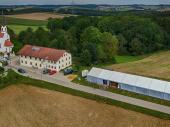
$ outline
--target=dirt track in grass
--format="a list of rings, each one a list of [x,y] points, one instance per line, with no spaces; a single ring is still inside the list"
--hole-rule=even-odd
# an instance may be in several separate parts
[[[149,116],[139,113],[127,110],[117,107],[97,102],[79,97],[74,96],[58,92],[24,85],[14,86],[16,85],[0,90],[0,127],[170,127],[170,121],[163,120]]]

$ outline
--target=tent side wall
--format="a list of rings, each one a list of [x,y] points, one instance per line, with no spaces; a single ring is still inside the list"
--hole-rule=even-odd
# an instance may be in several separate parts
[[[87,78],[87,82],[88,81],[92,83],[95,83],[101,85],[103,85],[103,79],[97,78],[98,77],[89,76],[88,74]]]
[[[157,91],[151,90],[144,88],[142,88],[138,87],[125,84],[119,84],[119,88],[125,90],[137,93],[150,96],[162,99],[169,100],[170,100],[170,94],[165,93]]]

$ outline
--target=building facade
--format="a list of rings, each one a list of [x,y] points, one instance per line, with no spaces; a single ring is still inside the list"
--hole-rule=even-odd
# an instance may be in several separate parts
[[[31,67],[39,69],[47,69],[54,70],[58,72],[72,65],[72,58],[71,54],[67,52],[64,50],[60,50],[49,48],[34,46],[29,45],[25,45],[19,52],[18,54],[19,56],[19,61],[20,65],[28,67]]]
[[[87,79],[89,82],[96,83],[96,84],[108,86],[116,88],[133,92],[141,94],[158,98],[168,100],[170,100],[170,82],[154,79],[141,76],[133,75],[119,72],[107,70],[102,69],[98,68],[92,68],[87,77]]]
[[[7,27],[5,26],[1,26],[0,37],[0,53],[4,55],[2,56],[7,56],[11,54],[12,52],[12,50],[14,46],[12,42],[10,40],[10,35],[8,34]]]

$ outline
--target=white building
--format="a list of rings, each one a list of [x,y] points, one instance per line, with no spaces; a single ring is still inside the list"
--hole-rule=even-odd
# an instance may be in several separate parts
[[[18,56],[19,54],[19,59],[20,65],[28,67],[31,67],[39,69],[46,69],[55,70],[59,72],[61,70],[72,65],[72,58],[71,54],[65,51],[66,50],[61,50],[49,48],[35,46],[27,45],[26,45],[19,51]]]
[[[7,28],[6,26],[1,26],[0,35],[0,53],[4,55],[2,56],[6,56],[11,54],[12,52],[12,50],[14,46],[12,42],[10,41],[10,37],[8,33]]]
[[[99,68],[92,68],[88,75],[87,74],[87,79],[89,82],[96,83],[96,84],[108,86],[125,90],[129,91],[146,95],[162,99],[169,100],[170,100],[170,82],[160,80],[146,77],[129,74],[113,71],[101,69]]]

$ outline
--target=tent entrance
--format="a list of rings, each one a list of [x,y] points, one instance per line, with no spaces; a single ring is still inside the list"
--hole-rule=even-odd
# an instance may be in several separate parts
[[[118,88],[118,83],[114,82],[111,82],[111,80],[109,86],[113,88]]]

